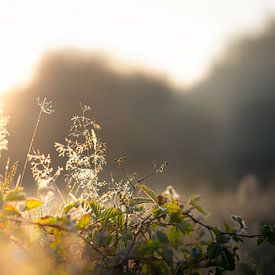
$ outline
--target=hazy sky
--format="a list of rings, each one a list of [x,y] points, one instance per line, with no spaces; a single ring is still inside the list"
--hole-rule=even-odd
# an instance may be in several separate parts
[[[88,50],[103,50],[127,64],[142,66],[162,72],[172,79],[180,83],[190,84],[199,79],[205,72],[210,61],[219,54],[230,39],[248,31],[252,32],[260,28],[268,16],[275,14],[275,0],[267,0],[178,0],[80,0],[76,1],[64,0],[23,0],[0,0],[0,92],[30,77],[35,64],[46,50],[58,47],[69,46],[81,48]]]

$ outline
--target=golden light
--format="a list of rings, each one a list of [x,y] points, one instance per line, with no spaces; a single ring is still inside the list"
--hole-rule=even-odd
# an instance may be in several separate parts
[[[33,67],[35,62],[36,58],[31,52],[25,50],[24,55],[19,53],[12,53],[12,55],[6,55],[0,52],[0,58],[1,62],[0,69],[0,94],[7,92],[11,89],[17,85],[21,85],[25,83],[31,79]]]
[[[91,0],[67,1],[43,1],[28,0],[24,1],[10,0],[0,2],[0,93],[4,92],[14,85],[20,84],[30,78],[35,65],[42,54],[50,48],[71,47],[79,47],[94,51],[98,50],[105,51],[126,63],[146,67],[152,70],[161,72],[173,81],[182,85],[188,85],[194,83],[205,74],[210,63],[221,51],[231,38],[240,33],[248,30],[252,30],[264,23],[267,12],[275,11],[275,2],[270,0],[261,1],[239,0],[226,1],[208,0],[181,1],[177,0],[141,0],[137,1],[121,0],[114,1],[110,0],[95,1]]]

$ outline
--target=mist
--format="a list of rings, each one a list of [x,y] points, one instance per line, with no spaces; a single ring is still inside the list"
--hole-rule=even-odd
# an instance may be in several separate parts
[[[220,193],[221,202],[227,196],[225,205],[231,204],[237,194],[243,194],[243,188],[255,190],[253,194],[260,194],[261,205],[273,206],[272,197],[264,195],[274,191],[273,184],[275,161],[275,128],[273,123],[275,116],[275,23],[270,23],[264,32],[257,35],[244,37],[235,41],[224,51],[224,55],[216,60],[210,69],[207,77],[191,88],[177,89],[163,77],[136,69],[131,69],[127,72],[119,70],[111,61],[102,54],[90,53],[75,49],[62,49],[45,53],[36,69],[33,79],[27,86],[18,87],[5,96],[5,111],[11,118],[9,126],[10,137],[8,153],[13,163],[18,159],[21,167],[28,149],[38,110],[34,100],[38,97],[46,97],[53,101],[55,111],[51,116],[43,117],[35,140],[34,147],[45,153],[50,152],[57,165],[60,161],[53,147],[55,141],[62,142],[67,135],[71,116],[80,113],[79,102],[92,106],[91,117],[102,125],[101,139],[107,143],[107,166],[103,175],[107,180],[110,176],[110,172],[120,174],[113,160],[124,155],[127,159],[126,166],[128,173],[137,172],[140,177],[151,171],[153,161],[163,162],[167,160],[169,164],[164,174],[150,179],[150,184],[161,191],[168,185],[174,185],[181,194],[196,192],[211,194]],[[257,207],[257,216],[269,220],[274,217],[262,215],[267,211],[264,207]],[[247,185],[243,183],[249,175],[257,184]],[[242,195],[237,195],[239,209],[244,209]],[[31,175],[29,171],[26,176],[31,183]],[[250,218],[250,213],[243,213]]]

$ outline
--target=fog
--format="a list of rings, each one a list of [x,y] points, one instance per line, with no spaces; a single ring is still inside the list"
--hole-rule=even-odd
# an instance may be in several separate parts
[[[34,103],[37,97],[46,97],[53,101],[55,112],[51,115],[43,117],[33,147],[52,154],[53,159],[58,158],[52,146],[55,141],[62,142],[68,133],[69,121],[71,116],[80,112],[79,102],[92,106],[91,115],[103,128],[100,134],[101,139],[107,143],[107,166],[103,177],[108,179],[111,171],[120,174],[113,160],[123,155],[127,158],[126,169],[130,172],[137,172],[140,177],[151,170],[153,161],[163,162],[167,160],[169,165],[163,175],[159,175],[149,180],[148,184],[156,188],[160,191],[168,185],[174,185],[183,195],[195,192],[206,193],[209,199],[204,202],[210,209],[215,209],[216,205],[211,198],[219,194],[219,200],[225,208],[231,204],[237,206],[236,211],[243,208],[243,214],[248,217],[257,216],[267,220],[273,219],[267,212],[269,207],[274,205],[271,194],[274,194],[273,182],[275,163],[275,127],[273,122],[275,117],[275,24],[271,22],[261,34],[241,38],[232,43],[214,63],[210,69],[207,77],[191,88],[176,88],[163,77],[136,69],[122,70],[112,61],[100,54],[67,48],[45,53],[36,69],[33,79],[28,85],[16,88],[5,96],[5,111],[11,118],[9,126],[10,137],[8,154],[13,162],[19,160],[21,170],[30,141],[38,112],[38,106]],[[248,200],[258,204],[250,206],[248,212],[244,210]],[[30,186],[30,171],[25,176]]]

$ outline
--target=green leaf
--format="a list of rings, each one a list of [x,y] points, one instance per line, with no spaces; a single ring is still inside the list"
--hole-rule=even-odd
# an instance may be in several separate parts
[[[101,214],[101,209],[100,205],[96,202],[94,201],[90,201],[89,203],[90,209],[91,207],[92,213],[96,216],[94,217],[99,218]]]
[[[191,250],[191,257],[194,262],[196,262],[200,260],[203,254],[202,250],[201,248],[197,246],[193,246]]]
[[[154,208],[152,212],[155,217],[161,217],[167,214],[167,208],[161,207],[162,206],[158,206]]]
[[[202,214],[205,215],[207,214],[205,211],[201,206],[197,205],[193,205],[194,208]]]
[[[245,221],[239,216],[235,215],[231,215],[231,218],[240,225],[241,228],[247,228]]]
[[[235,261],[234,254],[230,251],[224,247],[223,247],[221,255],[222,257],[222,266],[224,269],[233,271],[235,268]]]
[[[183,233],[191,233],[193,231],[193,227],[192,227],[191,223],[188,222],[184,220],[181,220],[181,221],[175,224],[178,229]]]
[[[223,244],[229,242],[230,238],[229,236],[223,235],[219,229],[215,226],[211,226],[211,228],[214,234],[215,234],[216,240],[218,243],[222,243]]]
[[[160,243],[153,240],[149,240],[139,245],[138,249],[137,249],[139,253],[143,258],[144,256],[145,255],[151,255],[156,251],[159,249],[160,249],[161,245]]]
[[[159,230],[157,230],[153,236],[153,240],[156,240],[154,241],[162,243],[166,243],[168,242],[168,238],[166,234],[163,232]]]
[[[70,213],[68,212],[73,208],[77,208],[79,205],[79,201],[73,201],[73,202],[67,205],[63,208],[63,213],[68,214],[66,213]]]
[[[226,232],[229,233],[233,233],[234,230],[232,226],[226,223],[224,223],[224,227]]]
[[[95,242],[97,246],[102,247],[107,247],[110,243],[111,239],[110,236],[109,231],[105,230],[100,230],[95,233]]]
[[[6,201],[22,201],[26,199],[25,193],[24,193],[22,188],[19,188],[12,190],[8,192],[5,198]]]
[[[113,220],[116,225],[120,228],[124,228],[125,220],[125,218],[122,212],[119,212],[118,215],[115,216]]]
[[[188,204],[193,205],[197,204],[197,203],[200,199],[201,198],[201,194],[195,194],[191,196],[188,200]]]
[[[171,226],[168,230],[168,239],[170,243],[173,247],[176,247],[181,238],[181,233],[175,226]]]
[[[207,255],[209,260],[211,260],[219,256],[220,254],[221,256],[222,248],[220,244],[216,242],[213,242],[209,244],[207,248]]]
[[[43,202],[37,199],[31,198],[30,198],[26,200],[26,203],[23,209],[23,211],[28,211],[38,207],[42,205],[43,203]]]
[[[115,208],[109,208],[105,210],[101,215],[101,219],[106,220],[111,219],[109,218],[113,218],[121,213],[120,210],[119,210]]]
[[[179,205],[175,202],[171,202],[173,203],[170,203],[162,205],[163,208],[167,209],[168,215],[169,213],[171,223],[175,224],[176,223],[180,223],[183,219],[182,210]]]
[[[169,249],[166,247],[162,249],[161,254],[166,261],[167,262],[171,265],[172,263],[173,265],[173,258],[174,254],[172,249]]]
[[[183,219],[182,215],[179,211],[178,213],[172,213],[170,216],[170,222],[173,224],[177,224],[181,223],[181,222]]]
[[[143,184],[140,184],[139,187],[152,201],[153,202],[157,204],[158,204],[158,199],[156,195],[152,189],[147,186]]]
[[[151,198],[139,197],[135,197],[130,201],[130,205],[142,204],[147,203],[152,203],[152,199]]]
[[[224,270],[219,267],[217,267],[215,273],[215,275],[220,275],[224,274]]]
[[[271,229],[269,225],[263,225],[262,227],[261,225],[260,231],[263,236],[266,237],[268,233],[269,233]]]
[[[167,209],[168,213],[168,214],[172,215],[170,214],[176,214],[174,213],[181,214],[182,210],[178,204],[176,203],[170,203],[162,205],[162,207]]]
[[[260,229],[260,231],[264,239],[272,245],[275,246],[275,228],[269,225],[263,225]]]
[[[189,204],[195,208],[195,209],[201,213],[201,214],[206,215],[206,212],[205,211],[201,206],[197,205],[197,204],[201,197],[201,194],[196,194],[194,195],[193,195],[189,198],[188,203]]]
[[[80,219],[77,224],[78,227],[81,228],[81,229],[86,227],[90,225],[91,221],[91,218],[89,214],[84,214]]]

